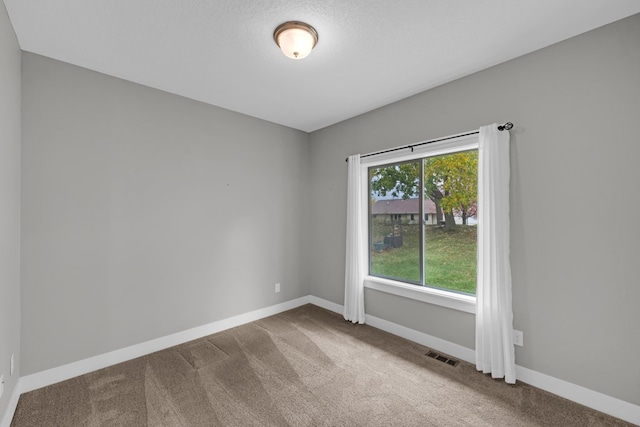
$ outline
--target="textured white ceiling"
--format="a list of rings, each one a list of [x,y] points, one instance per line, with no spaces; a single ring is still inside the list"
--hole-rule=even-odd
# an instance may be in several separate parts
[[[247,0],[4,0],[22,49],[93,70],[305,131],[313,131],[625,17],[640,12],[640,0]],[[319,33],[319,43],[305,60],[294,61],[281,54],[272,38],[274,27],[287,20],[301,20],[313,25]]]

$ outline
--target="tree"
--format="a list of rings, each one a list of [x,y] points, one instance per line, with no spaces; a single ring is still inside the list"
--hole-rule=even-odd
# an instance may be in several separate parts
[[[437,183],[434,174],[427,173],[427,163],[431,159],[425,159],[425,170],[424,181],[425,197],[431,199],[434,203],[436,211],[436,223],[441,225],[443,218],[443,211],[441,201],[443,199],[444,195]],[[445,227],[452,227],[456,224],[452,214],[445,213]]]
[[[419,181],[420,166],[419,162],[411,162],[402,164],[377,168],[371,170],[370,175],[370,179],[372,191],[378,195],[383,197],[390,193],[395,198],[407,199],[412,197],[416,197],[420,194]]]
[[[478,154],[476,150],[433,157],[424,159],[424,174],[423,179],[424,197],[431,199],[435,204],[438,224],[442,221],[443,212],[446,229],[455,226],[454,213],[460,213],[464,225],[467,223],[467,218],[475,213],[477,194],[477,166]],[[371,169],[370,178],[372,192],[383,197],[389,193],[395,198],[407,199],[413,197],[421,197],[421,190],[419,181],[420,167],[420,161],[382,167]]]
[[[467,218],[475,213],[477,197],[477,168],[478,154],[476,150],[429,158],[425,159],[424,174],[425,188],[437,197],[437,193],[442,194],[440,203],[445,214],[445,224],[448,228],[454,224],[454,213],[460,213],[464,225],[467,223]],[[435,202],[434,198],[429,195],[431,199]]]

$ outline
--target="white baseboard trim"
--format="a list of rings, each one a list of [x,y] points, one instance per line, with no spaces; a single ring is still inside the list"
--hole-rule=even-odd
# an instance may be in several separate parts
[[[366,315],[366,324],[417,343],[452,356],[456,358],[464,360],[470,363],[475,363],[475,351],[451,342],[405,327],[371,315]]]
[[[392,334],[426,346],[471,363],[475,363],[475,351],[467,348],[441,339],[385,320],[377,317],[366,314],[366,318],[365,323],[371,326]],[[334,312],[341,314],[343,313],[343,306],[314,296],[310,296],[310,303]]]
[[[19,378],[10,398],[4,415],[0,421],[0,427],[10,427],[11,423],[17,407],[18,402],[21,392],[21,381]]]
[[[21,386],[20,393],[24,393],[69,379],[158,351],[222,331],[273,315],[310,303],[309,295],[279,304],[228,318],[152,340],[60,366],[21,377]]]
[[[636,405],[566,381],[558,379],[554,377],[516,365],[516,378],[521,381],[533,386],[596,410],[616,417],[636,425],[640,425],[640,406]]]
[[[205,325],[93,357],[29,375],[20,378],[13,392],[6,412],[2,420],[0,427],[9,427],[18,403],[19,395],[46,386],[157,351],[283,312],[310,303],[338,314],[343,314],[343,306],[315,296],[309,295],[297,299],[218,321]],[[517,365],[516,369],[517,379],[533,386],[634,424],[640,425],[640,406],[522,367]],[[371,315],[366,315],[366,323],[371,326],[437,350],[474,364],[476,351]]]
[[[640,425],[640,406],[588,389],[569,382],[516,365],[516,375],[517,379],[528,384],[588,407],[613,416],[634,424]],[[475,350],[470,349],[412,329],[367,314],[365,323],[371,326],[445,353],[473,364],[475,364]],[[338,313],[343,313],[343,306],[311,295],[310,303]]]
[[[309,302],[314,305],[318,306],[325,309],[343,315],[343,305],[337,304],[321,298],[311,295],[309,297]]]

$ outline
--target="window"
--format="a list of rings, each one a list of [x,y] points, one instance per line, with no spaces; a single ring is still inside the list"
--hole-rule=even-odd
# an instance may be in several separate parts
[[[366,165],[369,204],[368,209],[369,245],[369,275],[371,279],[380,279],[384,282],[406,284],[451,294],[474,296],[476,280],[477,228],[477,138],[462,144],[438,146],[439,149],[427,149],[398,161],[392,158]],[[396,221],[390,220],[399,211],[411,217],[424,218],[424,221]]]

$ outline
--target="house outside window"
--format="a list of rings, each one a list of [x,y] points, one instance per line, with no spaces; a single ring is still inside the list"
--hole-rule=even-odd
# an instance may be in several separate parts
[[[467,295],[475,295],[477,239],[477,163],[478,155],[476,146],[459,146],[447,153],[426,153],[409,160],[397,162],[391,161],[367,167],[369,207],[368,212],[369,240],[369,276],[392,281]],[[386,221],[390,214],[396,221]],[[423,217],[423,222],[414,220]],[[400,218],[411,219],[403,222]]]

